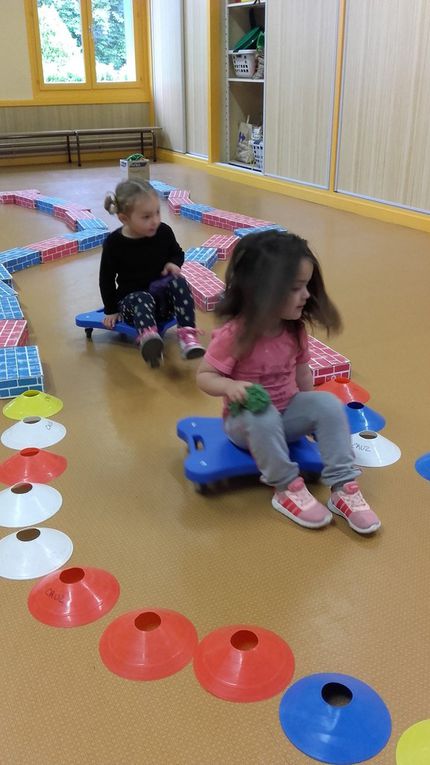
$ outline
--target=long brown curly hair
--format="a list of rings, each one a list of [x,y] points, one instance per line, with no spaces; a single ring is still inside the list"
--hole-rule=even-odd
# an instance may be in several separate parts
[[[288,330],[297,336],[304,322],[308,323],[311,327],[317,325],[326,329],[327,333],[340,331],[342,324],[339,312],[327,294],[318,260],[309,248],[307,241],[292,233],[271,230],[245,236],[237,243],[226,271],[226,289],[223,297],[216,307],[216,315],[225,321],[240,317],[240,329],[237,339],[236,351],[240,357],[246,355],[258,339],[269,330],[280,316],[285,299],[295,282],[302,258],[312,262],[313,272],[307,287],[310,295],[303,310],[301,319],[296,321],[285,321]]]

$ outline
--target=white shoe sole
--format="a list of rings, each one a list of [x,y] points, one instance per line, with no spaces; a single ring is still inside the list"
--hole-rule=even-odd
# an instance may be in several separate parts
[[[363,529],[356,526],[339,510],[337,508],[331,500],[330,498],[327,503],[328,509],[333,513],[343,518],[354,531],[362,535],[366,535],[371,534],[378,530],[381,526],[381,522],[379,520],[378,524],[374,524],[367,529]]]
[[[188,348],[187,352],[181,348],[181,354],[183,359],[190,360],[200,358],[205,354],[205,349],[201,346],[196,345],[195,347]]]
[[[332,516],[330,512],[319,522],[308,522],[300,518],[289,511],[280,503],[273,497],[272,502],[273,508],[287,517],[297,524],[304,527],[313,529],[322,528],[330,524],[332,520]]]

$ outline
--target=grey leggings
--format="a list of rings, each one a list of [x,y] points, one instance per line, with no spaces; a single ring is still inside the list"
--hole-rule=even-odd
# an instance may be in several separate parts
[[[279,491],[284,490],[299,474],[299,466],[290,460],[287,442],[292,442],[304,435],[315,433],[324,466],[321,477],[323,483],[329,486],[345,483],[357,477],[361,472],[354,464],[354,455],[352,450],[350,431],[342,403],[332,393],[309,391],[295,394],[282,414],[272,404],[262,413],[254,414],[244,408],[236,417],[227,416],[225,423],[225,430],[231,441],[241,448],[247,448],[252,454],[261,473],[263,482],[275,487]]]

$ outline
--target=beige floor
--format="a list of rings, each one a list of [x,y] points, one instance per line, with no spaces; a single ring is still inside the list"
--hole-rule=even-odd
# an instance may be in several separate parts
[[[215,179],[195,170],[157,162],[151,176],[190,190],[193,200],[273,220],[308,238],[321,260],[329,290],[343,312],[345,331],[330,343],[352,360],[354,379],[371,392],[370,405],[388,419],[384,434],[402,448],[402,460],[390,467],[366,471],[360,484],[384,522],[381,533],[368,539],[355,535],[340,518],[323,532],[308,532],[271,510],[269,490],[253,481],[210,496],[199,496],[183,476],[184,445],[175,436],[176,419],[193,414],[218,415],[220,402],[199,392],[194,385],[195,364],[181,361],[172,336],[163,370],[147,370],[134,347],[100,331],[89,344],[74,323],[74,314],[98,306],[98,250],[18,273],[15,280],[24,312],[42,356],[47,391],[64,399],[64,410],[55,417],[69,429],[65,440],[53,449],[69,458],[68,470],[52,484],[63,494],[63,508],[48,524],[69,534],[75,545],[70,564],[107,568],[121,581],[121,596],[113,611],[97,623],[73,630],[49,629],[31,618],[25,601],[33,582],[1,581],[0,761],[6,765],[246,765],[303,765],[312,761],[290,746],[277,721],[279,698],[248,705],[223,702],[201,690],[189,666],[172,678],[148,683],[125,681],[107,671],[98,657],[98,638],[113,618],[131,609],[154,607],[174,608],[191,618],[201,637],[218,626],[240,622],[268,627],[288,640],[296,657],[296,679],[315,672],[341,672],[361,678],[379,692],[392,712],[393,732],[389,745],[371,762],[393,765],[397,738],[410,725],[429,716],[429,486],[414,470],[414,459],[430,449],[429,420],[428,288],[430,267],[428,235]],[[86,203],[113,228],[117,223],[102,210],[103,194],[119,180],[116,163],[69,169],[62,167],[2,170],[1,190],[37,187],[43,193]],[[0,249],[31,243],[63,231],[63,223],[48,216],[12,206],[0,206]],[[162,217],[173,226],[183,247],[200,244],[215,230],[171,215],[163,202]],[[201,326],[210,329],[213,315],[199,314]],[[0,460],[8,458],[11,452],[1,445]],[[318,496],[325,500],[326,489],[317,486]],[[2,431],[12,423],[3,417]]]

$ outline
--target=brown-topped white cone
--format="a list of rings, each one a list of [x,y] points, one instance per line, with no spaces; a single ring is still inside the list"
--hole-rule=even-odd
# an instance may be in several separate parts
[[[44,522],[58,512],[62,504],[62,496],[58,490],[42,483],[20,482],[0,492],[0,526],[15,528],[20,528]]]
[[[66,434],[66,428],[61,424],[45,418],[36,415],[25,417],[9,428],[2,433],[1,438],[2,444],[9,448],[19,450],[28,447],[32,447],[43,448],[51,446],[62,440]]]
[[[18,580],[32,579],[52,572],[64,565],[71,556],[73,551],[73,544],[70,538],[62,532],[51,528],[30,527],[9,535],[0,540],[0,577]]]

